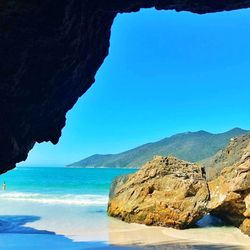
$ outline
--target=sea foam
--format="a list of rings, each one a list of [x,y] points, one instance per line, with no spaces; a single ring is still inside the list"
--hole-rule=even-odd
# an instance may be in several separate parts
[[[0,194],[0,200],[19,201],[31,202],[49,204],[73,205],[86,206],[101,206],[106,205],[108,201],[108,197],[105,195],[100,195],[82,194],[84,195],[76,194],[43,194],[39,193],[19,192],[7,192]]]

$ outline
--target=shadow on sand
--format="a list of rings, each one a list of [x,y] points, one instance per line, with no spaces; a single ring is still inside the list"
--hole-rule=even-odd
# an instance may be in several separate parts
[[[41,219],[37,216],[20,215],[16,216],[9,215],[11,216],[0,216],[0,249],[3,250],[67,250],[98,249],[120,249],[124,250],[129,248],[127,247],[119,247],[115,246],[113,247],[104,242],[75,242],[68,238],[63,235],[58,235],[54,232],[44,230],[40,230],[24,225]],[[138,249],[137,247],[132,247],[132,249]]]
[[[38,230],[30,227],[24,226],[27,223],[34,222],[40,219],[40,217],[36,216],[29,216],[21,215],[19,216],[0,216],[0,233],[4,233],[21,234],[55,234],[55,233],[44,230]]]
[[[138,249],[163,250],[179,250],[186,249],[193,250],[218,249],[237,250],[242,249],[234,246],[208,245],[199,245],[176,242],[166,243],[168,244],[156,245],[140,246],[140,243],[127,246],[121,246],[109,245],[105,242],[75,242],[68,238],[63,235],[57,235],[56,233],[44,230],[40,230],[30,227],[26,226],[24,224],[36,221],[40,219],[40,217],[36,216],[18,215],[20,216],[0,216],[0,249],[3,250],[49,250],[71,250],[94,249],[113,249],[111,250],[119,249],[123,250],[127,249],[132,250]]]

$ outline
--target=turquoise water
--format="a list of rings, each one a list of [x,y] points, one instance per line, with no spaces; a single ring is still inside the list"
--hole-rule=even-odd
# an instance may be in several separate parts
[[[107,203],[109,190],[111,182],[116,176],[135,172],[134,169],[108,169],[102,168],[98,169],[90,168],[92,169],[57,167],[19,167],[12,171],[0,176],[1,183],[5,181],[7,188],[5,192],[0,192],[0,199],[15,201],[27,201],[40,203],[57,204],[63,204],[87,206],[94,205],[104,205]]]
[[[110,237],[110,232],[117,226],[113,226],[112,219],[107,216],[106,210],[110,185],[112,181],[116,176],[135,172],[137,170],[131,169],[89,169],[57,167],[20,167],[0,176],[0,184],[6,182],[6,191],[0,190],[0,250],[6,250],[21,249],[19,250],[36,249],[39,244],[39,249],[67,250],[80,249],[95,249],[88,244],[100,247],[108,244]],[[81,241],[81,244],[75,242],[75,240]],[[48,248],[48,243],[52,248]]]

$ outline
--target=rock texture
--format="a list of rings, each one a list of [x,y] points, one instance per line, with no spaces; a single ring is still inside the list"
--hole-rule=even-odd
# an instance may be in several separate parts
[[[218,163],[219,168],[224,165],[229,166],[222,170],[218,177],[210,181],[209,184],[210,195],[211,199],[208,205],[208,209],[213,213],[234,225],[241,228],[241,230],[250,236],[250,133],[248,135],[233,139],[227,148],[215,159],[215,163]]]
[[[50,141],[55,144],[60,139],[61,131],[65,124],[65,113],[73,107],[79,97],[93,84],[95,75],[108,53],[111,25],[117,13],[138,11],[142,8],[171,9],[178,11],[184,10],[202,14],[203,13],[237,9],[250,7],[250,0],[229,0],[218,1],[212,0],[198,1],[190,0],[186,1],[146,0],[132,0],[128,1],[116,0],[69,0],[17,1],[0,1],[0,58],[1,62],[0,73],[0,163],[0,174],[15,167],[15,163],[25,160],[29,151],[36,142]]]
[[[213,157],[210,162],[211,166],[219,171],[210,182],[206,180],[204,169],[198,165],[179,160],[173,157],[157,157],[143,166],[137,173],[125,176],[118,177],[113,183],[110,194],[110,200],[108,206],[108,213],[112,216],[116,217],[128,222],[135,222],[150,225],[157,225],[178,228],[185,228],[191,226],[199,219],[209,212],[221,218],[225,221],[237,227],[250,236],[250,134],[249,134],[232,139],[228,146]]]
[[[207,211],[206,206],[209,199],[209,193],[203,168],[198,165],[194,164],[171,157],[163,157],[159,156],[147,163],[137,172],[126,177],[120,177],[115,181],[111,190],[110,200],[108,206],[108,211],[109,215],[119,218],[127,222],[131,222],[142,223],[148,225],[152,225],[165,226],[177,228],[185,228],[189,227],[206,214]]]
[[[212,157],[200,162],[205,168],[206,169],[207,177],[208,180],[211,180],[219,176],[222,170],[226,167],[232,166],[242,161],[242,159],[243,155],[247,155],[250,151],[249,146],[249,133],[244,136],[239,136],[231,138],[229,145],[224,149],[223,149],[218,152],[213,156]]]

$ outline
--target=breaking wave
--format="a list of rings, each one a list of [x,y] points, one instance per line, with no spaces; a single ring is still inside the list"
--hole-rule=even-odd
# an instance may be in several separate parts
[[[76,194],[49,194],[18,192],[8,192],[0,194],[0,200],[17,201],[36,202],[34,203],[53,204],[71,205],[88,206],[101,206],[106,205],[108,201],[108,197],[105,195],[98,195],[82,194],[84,195]]]

